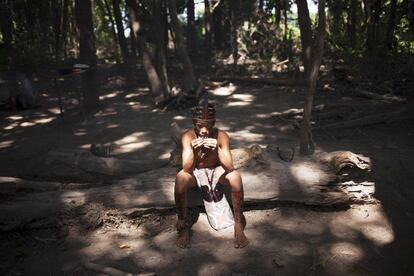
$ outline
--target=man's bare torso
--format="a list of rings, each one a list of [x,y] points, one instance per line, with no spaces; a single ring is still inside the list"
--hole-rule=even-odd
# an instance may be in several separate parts
[[[213,150],[204,147],[197,149],[193,149],[195,161],[195,168],[206,168],[215,167],[219,165],[220,164],[218,156],[218,148],[220,145],[220,135],[219,135],[221,131],[216,128],[214,128],[211,135],[207,138],[212,138],[217,139],[217,147]],[[194,129],[193,129],[186,131],[185,135],[189,135],[191,138],[191,140],[198,138],[196,133],[195,133]]]

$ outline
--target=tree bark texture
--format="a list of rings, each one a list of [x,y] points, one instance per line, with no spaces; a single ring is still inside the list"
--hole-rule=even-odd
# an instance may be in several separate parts
[[[299,23],[302,49],[302,61],[304,65],[306,78],[309,78],[310,69],[311,61],[311,53],[312,41],[313,41],[312,37],[313,35],[309,13],[307,2],[306,0],[298,0],[296,1],[298,12],[298,19]]]

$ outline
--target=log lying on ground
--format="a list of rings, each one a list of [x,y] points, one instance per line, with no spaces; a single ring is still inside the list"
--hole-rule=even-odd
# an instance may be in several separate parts
[[[400,120],[409,119],[414,117],[414,116],[402,116],[402,114],[398,112],[387,112],[387,113],[368,115],[360,118],[328,124],[320,126],[314,127],[314,129],[342,128],[346,128],[364,126],[372,125],[376,124],[392,122]]]
[[[393,95],[383,95],[375,93],[360,89],[355,89],[354,92],[357,96],[368,98],[372,99],[385,101],[394,102],[398,103],[406,101],[406,99]]]
[[[327,164],[335,173],[339,173],[343,169],[346,167],[354,168],[355,167],[361,170],[365,170],[369,171],[372,165],[370,159],[361,155],[357,155],[349,151],[336,151],[334,152],[325,153],[321,153],[315,154],[314,158],[322,163]]]
[[[332,206],[354,204],[368,204],[377,202],[373,197],[375,190],[375,184],[365,179],[354,179],[343,181],[337,177],[338,168],[348,167],[352,164],[353,170],[366,171],[371,167],[368,158],[348,152],[335,152],[324,156],[322,152],[312,157],[303,157],[295,156],[292,162],[283,162],[271,148],[265,149],[256,146],[238,150],[240,154],[239,168],[244,184],[246,205],[270,202],[294,202],[307,205],[326,206]],[[169,167],[149,171],[129,178],[114,181],[113,185],[104,186],[72,191],[62,190],[31,194],[15,198],[12,202],[4,202],[0,204],[0,231],[10,231],[15,229],[39,227],[39,221],[44,221],[60,212],[89,203],[99,203],[110,208],[115,208],[126,213],[137,208],[170,208],[174,206],[174,182],[177,169]],[[189,206],[203,206],[199,189],[195,188],[189,192]],[[362,167],[360,163],[362,159],[367,161]],[[249,153],[253,147],[255,154],[249,155]],[[224,172],[220,167],[216,173]],[[228,187],[223,189],[228,192]]]
[[[62,188],[62,183],[56,182],[41,182],[37,181],[25,180],[20,178],[8,177],[0,177],[0,193],[14,193],[20,191],[31,191],[42,192],[47,191],[58,190]]]
[[[305,81],[301,80],[284,79],[266,78],[243,77],[232,76],[214,76],[216,77],[211,77],[210,80],[215,81],[223,81],[242,82],[246,82],[250,83],[267,85],[282,86],[306,86],[307,84]]]
[[[96,156],[89,151],[73,150],[57,150],[48,152],[43,167],[48,169],[38,173],[38,176],[44,178],[62,178],[74,181],[85,181],[89,182],[103,180],[110,180],[114,178],[122,178],[165,166],[169,162],[166,160],[139,160],[123,159],[112,157],[105,158]]]

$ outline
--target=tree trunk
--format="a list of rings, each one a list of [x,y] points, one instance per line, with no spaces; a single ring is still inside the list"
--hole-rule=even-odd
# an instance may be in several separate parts
[[[259,0],[258,10],[262,13],[264,12],[264,0]]]
[[[211,63],[212,53],[212,29],[211,20],[210,1],[208,0],[204,0],[204,4],[205,12],[204,16],[205,30],[205,54],[208,65],[209,64]]]
[[[300,153],[304,155],[308,155],[314,153],[314,143],[312,137],[310,122],[311,112],[316,86],[318,76],[323,53],[323,48],[325,33],[326,26],[325,7],[325,0],[319,0],[318,3],[318,24],[316,37],[311,49],[311,65],[309,75],[309,90],[305,100],[304,108],[303,117],[300,130]],[[302,29],[301,32],[302,35]]]
[[[124,33],[124,29],[121,10],[120,9],[120,0],[112,0],[112,4],[114,12],[114,16],[116,25],[117,32],[117,36],[121,52],[126,78],[128,84],[132,84],[134,79],[133,72],[134,67],[133,64],[134,64],[130,56],[127,43],[127,40]],[[107,0],[104,1],[107,3]]]
[[[302,50],[302,61],[304,65],[305,73],[306,78],[309,78],[311,58],[312,36],[312,31],[311,24],[308,7],[306,0],[296,0],[297,7],[298,11],[298,19],[299,23],[301,40]]]
[[[331,37],[332,37],[334,42],[340,41],[342,39],[343,35],[342,31],[343,23],[343,17],[342,15],[345,3],[342,1],[329,0],[327,3],[328,4],[329,12],[329,19],[330,25],[329,23]]]
[[[76,19],[77,27],[79,34],[80,62],[88,65],[94,68],[97,64],[97,59],[95,47],[95,38],[93,28],[91,0],[76,0],[75,3]],[[84,103],[85,112],[88,113],[98,110],[100,105],[99,94],[97,87],[96,74],[96,70],[92,68],[89,72],[82,74],[82,87]]]
[[[194,5],[194,0],[188,0],[186,1],[187,15],[187,47],[188,51],[191,56],[196,56],[197,52],[196,30],[195,22]]]
[[[63,10],[61,28],[62,28],[61,33],[61,38],[62,36],[61,43],[62,43],[61,50],[63,52],[63,56],[65,60],[67,57],[67,34],[69,27],[69,22],[68,18],[69,14],[69,0],[64,0],[63,3]]]
[[[137,47],[137,43],[135,35],[133,30],[132,23],[129,19],[128,21],[128,26],[130,30],[130,36],[129,40],[130,46],[130,55],[131,61],[133,61],[135,65],[138,61],[137,56],[138,58]],[[126,14],[128,19],[132,18],[130,17],[129,8],[127,4],[125,7],[125,14]]]
[[[141,25],[138,15],[138,3],[134,0],[127,0],[126,2],[128,6],[129,10],[129,14],[130,20],[132,27],[132,31],[134,34],[136,41],[136,46],[140,56],[142,57],[142,61],[151,89],[152,93],[157,97],[163,94],[162,91],[162,87],[160,79],[158,74],[154,66],[149,52],[147,48],[145,39]]]
[[[97,2],[99,9],[100,9],[103,16],[102,20],[102,24],[105,26],[110,26],[110,30],[112,34],[113,38],[114,46],[115,46],[113,50],[114,56],[117,64],[120,64],[119,51],[118,44],[117,33],[115,30],[115,23],[112,15],[112,11],[110,6],[107,0],[103,0],[103,3],[100,1]],[[105,14],[108,16],[109,21],[108,23],[105,17]],[[101,5],[104,4],[105,8]]]
[[[69,33],[67,37],[68,37],[69,48],[73,50],[69,52],[71,58],[78,58],[79,54],[79,50],[77,46],[77,39],[75,38],[79,37],[79,32],[77,28],[76,16],[76,12],[75,3],[70,1],[70,6],[69,27]]]
[[[281,32],[280,32],[281,14],[282,11],[281,6],[281,2],[280,0],[276,2],[275,7],[275,18],[276,32],[276,36],[279,37]]]
[[[235,69],[237,65],[238,57],[238,45],[237,41],[238,33],[239,11],[240,7],[240,0],[232,0],[234,1],[230,1],[231,19],[231,43],[233,62],[233,69]],[[262,8],[263,10],[263,5]]]
[[[288,11],[287,7],[283,10],[284,18],[284,38],[283,36],[284,41],[287,41],[288,29]]]
[[[356,35],[357,19],[357,10],[358,0],[350,0],[350,3],[348,15],[348,32],[351,48],[355,49],[357,45]]]
[[[194,73],[193,66],[188,55],[185,45],[184,39],[180,25],[178,20],[176,8],[176,2],[177,1],[173,0],[168,1],[168,5],[171,22],[171,26],[173,30],[174,34],[175,46],[176,52],[183,66],[186,80],[185,83],[185,88],[186,92],[192,91],[194,94],[196,87],[196,79]]]
[[[52,1],[51,4],[52,4],[53,16],[53,30],[55,39],[54,48],[54,54],[55,60],[57,63],[60,59],[61,34],[62,26],[61,27],[62,21],[62,5],[60,1]]]
[[[370,6],[366,8],[369,9],[368,16],[367,25],[367,39],[366,46],[368,51],[370,51],[376,48],[377,42],[377,30],[380,17],[380,15],[382,8],[382,0],[376,0],[375,4],[373,4]]]
[[[168,76],[166,62],[167,64],[166,57],[166,45],[167,41],[165,41],[165,18],[167,16],[166,11],[165,1],[161,0],[154,0],[153,5],[154,3],[154,20],[153,24],[155,25],[155,29],[157,30],[156,35],[156,61],[157,71],[159,74],[162,87],[163,97],[164,99],[168,99],[170,95],[170,88],[168,82]]]
[[[216,6],[215,5],[217,4],[217,0],[212,1],[212,3],[215,7],[212,11],[213,31],[213,39],[215,48],[218,52],[223,50],[223,36],[222,32],[223,28],[222,24],[223,20],[223,15],[222,4],[218,2],[218,6]]]
[[[394,34],[396,15],[396,8],[397,0],[391,0],[390,7],[389,19],[388,24],[386,36],[386,46],[387,50],[392,50],[394,42]]]
[[[11,15],[10,8],[11,3],[8,2],[10,1],[2,1],[0,4],[0,27],[5,48],[5,52],[7,59],[7,66],[9,70],[13,68],[15,64],[15,57],[13,49],[13,28]]]
[[[120,46],[122,58],[123,58],[123,63],[125,64],[129,63],[129,52],[128,50],[127,41],[125,37],[123,24],[121,11],[120,8],[120,0],[112,0],[113,10],[114,8],[114,14],[116,25],[118,41]]]

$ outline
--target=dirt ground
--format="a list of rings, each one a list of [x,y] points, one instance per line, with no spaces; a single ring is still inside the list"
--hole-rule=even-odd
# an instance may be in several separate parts
[[[371,157],[374,166],[370,176],[375,181],[377,204],[351,206],[340,209],[301,205],[300,203],[277,203],[248,206],[246,212],[247,222],[246,234],[252,243],[247,248],[239,250],[233,248],[233,231],[229,229],[217,232],[209,227],[205,214],[199,210],[191,211],[197,220],[192,233],[192,249],[184,250],[175,247],[174,209],[142,211],[128,216],[107,205],[91,202],[81,206],[74,204],[73,208],[54,217],[51,223],[38,222],[38,227],[0,233],[0,274],[6,275],[115,275],[114,269],[133,274],[152,273],[160,275],[414,275],[412,260],[414,256],[414,189],[412,185],[414,158],[414,121],[405,120],[393,123],[333,130],[329,129],[313,131],[317,147],[325,151],[348,150]],[[134,88],[126,87],[122,77],[110,68],[102,70],[100,78],[102,110],[90,119],[83,115],[75,80],[68,80],[61,86],[65,111],[63,118],[59,113],[55,89],[44,84],[40,108],[22,111],[0,110],[0,175],[36,180],[71,181],[70,177],[63,179],[53,177],[45,179],[40,172],[48,171],[43,162],[50,150],[88,150],[91,143],[112,143],[118,145],[111,154],[119,158],[143,160],[167,160],[173,147],[169,133],[169,125],[174,119],[184,128],[192,126],[187,111],[164,112],[153,107],[152,98],[144,81]],[[296,147],[298,134],[292,123],[277,115],[282,112],[302,108],[305,93],[304,89],[233,83],[209,91],[217,106],[217,126],[230,134],[233,148],[254,143],[264,146],[272,144],[282,147]],[[351,97],[342,91],[321,89],[316,97],[315,104],[336,105],[343,103],[357,105],[362,101],[375,105],[378,101]],[[2,203],[13,202],[13,196],[1,194]],[[103,266],[107,271],[96,272]],[[397,108],[390,103],[390,109]]]

